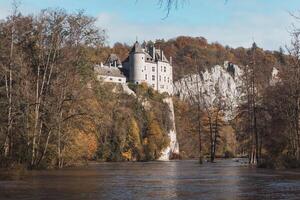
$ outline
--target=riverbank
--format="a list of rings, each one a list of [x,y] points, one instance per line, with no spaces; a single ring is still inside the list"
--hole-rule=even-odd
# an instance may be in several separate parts
[[[216,162],[212,163],[210,162],[209,158],[204,158],[204,163],[209,163],[213,164],[221,162],[234,162],[241,166],[255,168],[279,170],[285,170],[296,169],[300,170],[299,165],[290,165],[292,166],[280,164],[275,165],[274,163],[263,163],[259,166],[255,165],[249,165],[248,158],[243,157],[237,158],[222,158],[218,157],[220,158],[216,158]],[[3,172],[12,173],[10,174],[17,173],[15,174],[25,173],[26,171],[37,170],[55,170],[59,168],[51,167],[52,168],[43,167],[32,169],[29,168],[24,165],[16,164],[14,164],[9,167],[0,167],[0,173]],[[104,163],[128,163],[126,162],[132,163],[136,162],[141,163],[154,162],[154,161],[110,161],[99,160],[95,160],[93,161],[82,161],[71,164],[73,165],[66,166],[62,169],[74,168],[79,167],[87,167],[90,165],[92,165]],[[187,161],[188,162],[193,161],[198,163],[198,159],[183,159],[179,158],[181,159],[173,159],[169,161],[161,160],[159,160],[155,161],[155,162],[174,162],[178,161],[183,162]]]
[[[144,199],[148,200],[157,199],[167,200],[172,199],[184,199],[227,200],[244,200],[265,199],[296,200],[300,195],[300,172],[293,170],[279,170],[259,169],[242,166],[240,163],[233,160],[219,160],[215,163],[205,163],[201,166],[194,160],[187,160],[185,161],[153,162],[111,162],[91,163],[86,167],[81,167],[69,168],[58,170],[50,170],[30,171],[19,180],[7,177],[4,179],[1,175],[0,184],[0,199],[7,200],[12,199],[16,200],[53,199],[87,199],[100,199],[104,200],[109,199]]]

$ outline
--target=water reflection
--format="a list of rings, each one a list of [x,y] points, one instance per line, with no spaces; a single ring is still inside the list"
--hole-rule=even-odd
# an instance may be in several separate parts
[[[300,195],[300,171],[279,171],[255,169],[241,166],[237,163],[229,160],[227,161],[219,161],[214,164],[207,163],[201,166],[195,161],[152,162],[146,163],[108,163],[92,164],[86,168],[80,168],[46,171],[36,171],[32,172],[18,180],[9,176],[0,176],[0,199],[73,199],[77,200],[88,199],[144,199],[148,200],[165,199],[190,199],[213,200],[217,199],[224,200],[244,200],[267,199],[299,199]]]

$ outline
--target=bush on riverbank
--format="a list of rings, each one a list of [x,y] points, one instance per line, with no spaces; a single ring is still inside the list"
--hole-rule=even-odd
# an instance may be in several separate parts
[[[260,164],[258,166],[259,168],[263,168],[280,169],[285,169],[300,168],[300,163],[296,158],[296,157],[289,155],[281,155],[281,156],[274,158],[276,157],[270,157],[270,156],[263,159],[262,160]]]
[[[175,117],[177,136],[179,144],[180,154],[181,159],[199,159],[199,138],[197,126],[198,126],[197,114],[195,106],[191,105],[187,102],[181,100],[175,97],[174,100]],[[220,157],[222,158],[227,156],[234,157],[236,153],[236,137],[234,129],[228,124],[226,124],[221,127],[220,126],[219,135],[216,148],[216,157]],[[210,135],[208,130],[207,132],[207,125],[202,122],[201,132],[202,142],[202,147],[203,155],[210,156]]]

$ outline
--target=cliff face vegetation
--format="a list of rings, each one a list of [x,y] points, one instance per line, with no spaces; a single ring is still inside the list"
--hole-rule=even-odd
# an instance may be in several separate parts
[[[167,41],[158,41],[159,45],[165,49],[166,55],[174,56],[175,76],[178,80],[192,81],[195,87],[191,88],[185,83],[186,94],[191,94],[185,103],[179,102],[177,106],[177,118],[179,141],[182,153],[188,157],[200,157],[200,161],[206,154],[212,162],[218,150],[224,156],[232,155],[247,156],[251,164],[270,167],[298,167],[300,162],[299,155],[299,105],[299,33],[295,29],[290,47],[285,52],[281,48],[277,51],[264,51],[254,43],[251,48],[241,48],[233,49],[229,47],[224,47],[216,43],[208,44],[204,38],[181,37]],[[211,89],[203,89],[203,81],[216,78],[215,64],[222,65],[225,59],[239,66],[242,73],[239,74],[241,83],[239,87],[240,93],[238,105],[232,118],[223,123],[219,120],[213,120],[215,112],[211,112],[219,107],[221,112],[227,111],[229,106],[238,103],[225,101],[227,97],[215,94],[212,100],[211,91],[220,91],[219,84],[211,85]],[[236,77],[236,65],[227,65],[227,72]],[[215,121],[221,122],[219,125],[220,131],[216,131]],[[203,77],[203,71],[210,72],[205,74],[212,77]],[[185,138],[186,133],[194,139]],[[209,105],[205,98],[211,99]],[[199,77],[194,80],[190,77]],[[224,133],[227,138],[221,137]],[[181,120],[186,120],[182,125]],[[232,148],[228,149],[230,143]],[[183,126],[188,123],[188,127]],[[224,132],[222,127],[226,127]]]
[[[98,118],[93,117],[97,126],[99,141],[99,148],[95,157],[100,160],[111,161],[124,161],[128,160],[145,161],[158,159],[162,150],[167,146],[169,141],[167,133],[171,127],[171,123],[169,117],[169,108],[163,101],[163,96],[144,85],[136,85],[132,84],[131,87],[135,92],[136,96],[130,95],[123,92],[121,87],[110,84],[97,82],[92,90],[95,90],[95,99],[100,105],[99,109],[93,110]],[[115,92],[110,91],[115,90]]]

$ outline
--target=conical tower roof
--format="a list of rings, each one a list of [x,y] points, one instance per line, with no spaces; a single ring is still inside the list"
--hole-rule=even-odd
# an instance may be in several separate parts
[[[143,53],[143,50],[141,46],[138,41],[136,41],[132,49],[131,48],[131,52],[136,53]]]

